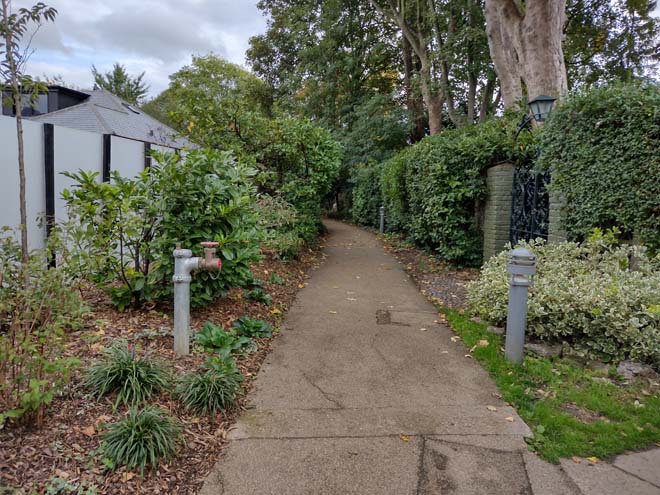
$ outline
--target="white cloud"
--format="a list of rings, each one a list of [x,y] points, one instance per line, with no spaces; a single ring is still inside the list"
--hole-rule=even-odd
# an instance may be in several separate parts
[[[114,0],[110,2],[97,0],[46,0],[47,4],[57,9],[58,13],[55,23],[43,25],[33,40],[34,53],[28,68],[31,73],[38,76],[61,75],[64,80],[79,87],[89,87],[92,83],[90,68],[93,63],[100,71],[109,70],[114,62],[121,62],[133,75],[146,71],[144,80],[151,86],[150,92],[153,96],[167,87],[169,75],[191,60],[191,55],[213,52],[243,66],[245,52],[250,37],[266,30],[266,21],[256,6],[256,0]],[[14,8],[32,5],[30,0],[14,0]]]

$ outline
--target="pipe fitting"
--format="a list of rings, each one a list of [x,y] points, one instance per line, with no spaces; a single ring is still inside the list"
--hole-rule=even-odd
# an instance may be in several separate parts
[[[219,246],[219,242],[206,241],[208,242],[202,242],[200,243],[204,249],[204,258],[200,260],[199,268],[208,271],[218,271],[222,268],[222,263],[220,259],[215,257],[216,252],[216,248]]]

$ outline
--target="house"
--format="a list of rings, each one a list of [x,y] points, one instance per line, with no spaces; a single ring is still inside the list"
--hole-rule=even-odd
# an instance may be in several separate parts
[[[195,147],[190,141],[177,135],[176,131],[150,116],[138,108],[107,91],[102,89],[86,90],[76,90],[56,85],[50,85],[47,93],[41,94],[33,107],[26,105],[22,112],[23,116],[30,120],[99,134],[110,135],[177,149]],[[15,111],[12,106],[4,104],[2,115],[13,116]]]

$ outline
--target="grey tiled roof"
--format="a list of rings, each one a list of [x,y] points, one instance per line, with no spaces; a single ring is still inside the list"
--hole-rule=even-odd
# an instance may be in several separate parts
[[[186,139],[177,135],[176,131],[150,116],[138,108],[131,105],[109,92],[102,89],[96,90],[83,90],[79,92],[90,95],[87,99],[76,105],[53,112],[29,118],[32,120],[92,132],[104,134],[112,134],[122,137],[178,148],[188,147],[192,148],[197,147]]]

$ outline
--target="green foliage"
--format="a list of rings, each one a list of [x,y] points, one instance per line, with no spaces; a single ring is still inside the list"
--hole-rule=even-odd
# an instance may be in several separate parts
[[[381,186],[382,164],[373,163],[369,165],[359,165],[353,169],[353,173],[352,208],[351,213],[353,221],[358,224],[373,227],[378,227],[380,215],[379,208],[383,205],[383,201],[381,191]]]
[[[146,466],[156,469],[161,459],[170,460],[174,454],[181,435],[181,426],[160,408],[155,406],[147,406],[143,409],[130,408],[125,418],[108,426],[109,430],[104,436],[101,447],[104,456],[114,468],[124,466],[129,470],[137,468],[143,476]]]
[[[77,359],[64,357],[67,330],[82,328],[82,316],[88,310],[76,290],[75,285],[62,269],[49,267],[53,245],[45,250],[32,252],[27,266],[21,264],[21,248],[6,230],[1,233],[7,237],[0,238],[0,426],[8,419],[18,419],[41,426],[45,408],[68,381],[70,372],[78,363]]]
[[[477,227],[476,202],[484,198],[486,191],[484,170],[489,166],[504,161],[516,163],[530,158],[534,153],[534,146],[530,146],[533,135],[521,135],[516,143],[515,136],[516,125],[511,117],[489,121],[480,125],[445,131],[438,135],[426,138],[420,142],[407,148],[383,165],[382,188],[389,226],[403,230],[416,244],[435,250],[442,259],[473,266],[481,261],[481,236]]]
[[[603,373],[584,369],[567,359],[550,359],[526,357],[522,365],[513,365],[506,360],[502,352],[503,338],[488,331],[486,324],[473,322],[468,315],[448,308],[440,308],[468,348],[475,346],[472,354],[492,376],[502,395],[502,399],[515,407],[518,413],[533,431],[534,436],[526,441],[544,458],[553,462],[573,456],[606,458],[625,451],[646,448],[660,440],[660,395],[648,395],[648,382],[639,381],[623,386],[608,382]],[[577,407],[595,420],[585,421],[572,413],[568,406]],[[488,346],[476,345],[485,340]]]
[[[285,260],[295,258],[304,244],[313,239],[317,231],[316,226],[311,224],[309,220],[301,215],[294,206],[280,198],[262,194],[256,204],[258,223],[263,235],[262,250],[273,252],[280,258]]]
[[[272,303],[272,296],[264,291],[263,289],[259,288],[255,288],[248,291],[244,291],[244,296],[248,299],[256,301],[264,304],[269,307]]]
[[[200,371],[186,375],[179,381],[176,391],[179,398],[186,408],[197,413],[213,415],[225,410],[232,408],[241,392],[241,384],[243,377],[238,370],[233,359],[229,356],[210,358]]]
[[[608,228],[616,226],[629,238],[633,236],[654,251],[660,250],[660,210],[657,205],[660,194],[660,158],[658,154],[660,147],[660,85],[613,85],[574,95],[553,112],[541,135],[541,165],[552,170],[554,188],[566,199],[566,205],[562,212],[562,219],[571,239],[580,241],[594,227]]]
[[[45,487],[45,495],[98,495],[98,489],[96,485],[90,482],[86,482],[85,480],[75,481],[70,482],[57,476],[52,476]],[[4,493],[1,487],[0,488],[0,493]]]
[[[211,240],[221,243],[218,250],[224,264],[220,273],[197,272],[191,284],[191,301],[194,306],[207,304],[231,287],[243,285],[251,279],[250,264],[258,258],[258,237],[254,212],[252,207],[254,188],[251,181],[254,170],[236,161],[230,153],[207,150],[194,150],[181,161],[175,154],[154,154],[158,164],[134,179],[125,179],[114,173],[111,182],[98,182],[96,173],[83,171],[65,174],[76,181],[74,188],[63,192],[71,220],[62,228],[69,248],[64,254],[67,269],[79,277],[88,277],[110,294],[115,304],[121,309],[129,305],[138,307],[145,301],[169,297],[172,290],[171,283],[174,267],[172,252],[177,242],[193,250],[195,255],[203,255],[199,242]]]
[[[136,347],[130,348],[128,342],[124,340],[119,340],[103,351],[103,359],[95,363],[89,369],[84,383],[94,396],[101,397],[111,393],[118,392],[114,405],[115,409],[120,403],[132,406],[138,405],[151,397],[168,388],[170,381],[170,376],[163,366],[146,358],[137,356]]]
[[[250,337],[237,335],[235,330],[226,331],[221,327],[216,325],[211,322],[206,322],[202,327],[195,335],[195,342],[208,351],[212,351],[224,356],[229,356],[232,352],[237,352],[254,347],[254,343]]]
[[[613,246],[606,236],[596,235],[593,240],[582,244],[568,243],[551,244],[533,243],[526,246],[538,256],[537,273],[529,293],[527,328],[529,334],[543,340],[564,342],[580,354],[606,361],[616,361],[628,358],[653,363],[656,367],[660,366],[660,309],[657,296],[660,292],[660,259],[649,259],[642,248],[631,246]],[[469,286],[470,308],[485,320],[500,324],[506,320],[508,295],[508,276],[506,270],[506,251],[488,260],[482,269],[480,279]]]
[[[252,319],[246,316],[243,316],[234,321],[232,325],[236,330],[239,335],[245,336],[251,338],[255,338],[268,337],[272,336],[273,330],[270,324],[263,320]]]
[[[95,89],[99,88],[104,89],[130,103],[139,104],[144,99],[150,87],[142,81],[145,71],[135,77],[131,77],[127,72],[125,67],[118,63],[114,63],[111,71],[104,73],[99,72],[93,64],[92,67],[92,75],[94,79]]]

